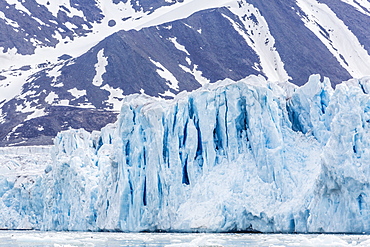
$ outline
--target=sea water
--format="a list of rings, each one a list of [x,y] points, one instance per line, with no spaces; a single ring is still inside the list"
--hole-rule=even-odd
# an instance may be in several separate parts
[[[209,246],[272,246],[353,246],[370,246],[370,235],[353,235],[331,234],[248,234],[218,234],[200,233],[196,234],[178,233],[122,233],[100,232],[49,232],[27,231],[0,231],[0,246],[51,246],[55,247],[94,246],[98,247],[103,246],[148,246],[152,247],[167,246],[172,247]]]

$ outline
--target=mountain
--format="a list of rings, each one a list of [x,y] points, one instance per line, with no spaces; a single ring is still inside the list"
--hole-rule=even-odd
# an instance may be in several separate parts
[[[0,0],[0,146],[16,145],[49,144],[59,131],[71,128],[84,128],[89,131],[98,130],[107,124],[115,121],[124,97],[136,93],[165,98],[172,98],[183,90],[190,91],[198,88],[202,85],[227,78],[239,80],[251,75],[261,75],[270,81],[289,81],[297,85],[303,85],[313,73],[329,77],[333,86],[351,78],[359,78],[370,74],[370,20],[370,5],[368,1],[340,0],[276,0],[272,1],[238,0],[156,0],[68,1],[28,0],[24,1],[10,0]]]
[[[369,217],[370,203],[369,199],[370,119],[370,77],[349,80],[332,89],[330,81],[315,74],[304,86],[298,87],[288,82],[278,84],[266,81],[262,76],[251,76],[236,82],[230,79],[206,85],[190,93],[182,92],[172,100],[144,95],[133,95],[126,97],[116,123],[108,125],[101,130],[90,133],[82,129],[62,131],[58,134],[52,151],[46,147],[9,147],[0,149],[0,229],[30,229],[80,231],[118,231],[221,232],[328,233],[332,232],[365,234],[370,232]]]

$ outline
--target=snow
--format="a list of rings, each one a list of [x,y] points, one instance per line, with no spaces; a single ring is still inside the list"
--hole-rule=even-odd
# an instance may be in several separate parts
[[[54,82],[56,83],[52,83],[51,86],[54,87],[58,88],[59,87],[63,87],[64,86],[63,82]]]
[[[72,96],[77,99],[78,98],[83,97],[81,96],[86,96],[86,90],[79,90],[76,88],[75,88],[68,90],[69,94],[70,92]]]
[[[86,90],[78,90],[77,88],[74,88],[67,90],[75,99],[77,99],[84,96],[87,96],[87,94]],[[89,102],[84,102],[82,103],[78,103],[77,107],[78,106],[80,108],[94,108],[96,107]],[[65,101],[64,105],[68,104],[69,102],[70,101]],[[84,100],[87,101],[87,99]]]
[[[160,63],[153,60],[154,59],[149,58],[152,63],[158,68],[156,71],[160,77],[161,77],[166,80],[166,84],[172,89],[176,91],[180,90],[178,85],[179,83],[175,76],[167,69]]]
[[[33,19],[37,21],[40,25],[46,25],[46,23],[45,23],[38,18],[37,17],[33,17]],[[42,30],[40,29],[42,28],[38,27],[39,30]]]
[[[207,84],[192,93],[182,92],[170,100],[150,97],[144,94],[125,96],[117,123],[105,126],[101,131],[88,132],[82,129],[63,131],[56,136],[51,154],[53,161],[42,162],[31,176],[9,178],[1,175],[0,205],[7,210],[0,212],[0,228],[11,229],[78,230],[142,231],[147,230],[219,232],[245,230],[253,230],[265,232],[336,232],[359,233],[370,231],[369,216],[370,205],[368,195],[370,148],[370,97],[367,93],[370,88],[370,77],[347,81],[332,89],[327,78],[321,79],[319,75],[313,75],[304,86],[297,87],[287,82],[275,83],[267,81],[261,76],[251,76],[236,82],[229,79],[212,84]],[[19,168],[28,163],[12,162],[13,157],[0,167],[7,173],[31,168]],[[33,154],[26,158],[38,161],[33,151],[26,151]],[[0,155],[10,155],[12,151],[0,150]],[[318,238],[323,244],[330,240]]]
[[[97,54],[97,62],[95,65],[96,74],[95,75],[92,82],[94,86],[100,87],[103,83],[103,77],[102,79],[103,74],[106,72],[106,67],[108,64],[108,58],[104,56],[104,49],[101,49]]]
[[[55,104],[54,105],[66,106],[69,106],[69,100],[68,99],[64,99],[59,101]]]
[[[173,98],[177,95],[175,94],[169,90],[167,90],[163,93],[159,93],[159,96],[164,97],[169,97]]]
[[[32,15],[26,7],[24,7],[21,1],[13,0],[9,0],[6,2],[10,5],[15,5],[15,8],[29,15],[30,16]]]
[[[57,65],[53,68],[51,70],[47,71],[48,76],[52,78],[53,78],[52,83],[56,83],[58,78],[61,74],[61,69],[64,65],[65,64],[60,64],[58,65]]]
[[[0,101],[4,101],[3,100],[7,101],[11,99],[20,93],[23,85],[26,81],[27,77],[31,75],[31,71],[22,71],[22,73],[16,73],[16,74],[12,71],[7,71],[6,73],[2,73],[2,75],[8,77],[4,80],[0,80]],[[8,58],[8,55],[12,56],[17,53],[17,49],[15,48],[11,48],[13,49],[9,49],[6,53],[0,53],[0,63],[2,62],[10,64],[12,62],[12,58]]]
[[[106,102],[112,106],[112,110],[118,112],[120,112],[119,111],[121,107],[123,98],[124,98],[123,91],[122,89],[118,88],[113,88],[107,84],[100,88],[107,91],[110,93],[110,94],[107,101]]]
[[[177,49],[181,51],[182,51],[188,55],[190,55],[188,51],[186,50],[185,46],[182,45],[178,43],[177,38],[175,37],[171,38],[168,39],[175,45],[176,49]]]
[[[69,101],[68,99],[64,99],[60,100],[58,94],[54,93],[56,92],[51,91],[45,98],[45,102],[51,105],[57,106],[55,105],[64,106],[69,106]],[[31,106],[27,108],[29,112],[30,111],[35,110],[36,113],[38,110],[31,107]],[[26,102],[27,105],[29,105],[33,102]]]
[[[4,20],[6,24],[11,26],[11,28],[12,26],[14,30],[18,30],[20,26],[19,25],[18,23],[6,17],[4,13],[2,12],[0,12],[0,18]]]
[[[370,56],[358,39],[327,5],[319,3],[315,0],[298,0],[297,4],[307,16],[302,16],[302,19],[307,27],[325,44],[329,51],[334,55],[341,65],[341,66],[347,70],[352,77],[357,78],[370,74],[370,67],[367,65],[370,64]]]
[[[0,112],[0,124],[3,124],[5,121],[5,113],[4,115],[1,109]]]
[[[202,76],[202,74],[203,72],[198,70],[198,65],[194,64],[191,67],[193,68],[191,69],[181,64],[178,66],[186,72],[192,74],[197,81],[202,85],[204,85],[210,82],[210,80]],[[191,55],[190,54],[187,50],[186,47],[178,43],[177,38],[175,37],[171,38],[168,39],[174,44],[174,45],[178,50],[182,51],[188,55],[186,58],[185,59],[189,66],[192,64],[191,58],[189,57],[187,57]],[[161,94],[161,96],[168,96],[172,97],[175,95],[174,94],[168,91],[168,93],[166,92],[165,94]]]
[[[83,12],[71,7],[70,2],[71,1],[65,0],[52,0],[54,1],[46,0],[36,0],[37,3],[41,5],[46,7],[56,18],[59,11],[61,11],[65,12],[67,16],[71,17],[76,16],[84,17],[84,16]],[[65,11],[60,7],[62,6],[68,9],[70,11]]]
[[[27,118],[23,121],[26,121],[36,118],[44,116],[47,114],[44,109],[35,109],[31,114],[27,116]]]
[[[65,22],[64,25],[69,29],[73,30],[78,28],[76,25],[70,22]]]
[[[198,65],[194,64],[193,65],[193,69],[191,69],[183,65],[179,64],[179,67],[183,69],[186,72],[192,74],[197,81],[202,85],[204,85],[211,82],[210,81],[210,80],[202,76],[203,72],[199,70],[198,69]],[[187,61],[189,65],[191,65],[191,61],[190,58],[186,57],[186,61]]]
[[[133,29],[139,30],[145,27],[151,26],[155,26],[172,21],[185,18],[200,10],[222,7],[233,5],[236,5],[236,2],[231,0],[204,0],[200,2],[195,0],[189,0],[187,1],[183,1],[170,6],[165,6],[160,8],[150,15],[140,19],[137,23]]]
[[[51,105],[52,104],[56,101],[55,100],[59,98],[59,96],[54,92],[50,92],[45,98],[45,102],[46,102]]]
[[[36,97],[36,99],[32,101],[28,101],[24,100],[22,104],[16,105],[16,111],[24,113],[29,113],[25,119],[23,120],[26,121],[46,115],[45,109],[39,106],[38,100]],[[45,101],[53,102],[56,99],[52,97],[57,97],[57,94],[51,93],[45,98]],[[25,99],[26,96],[31,95],[37,96],[39,95],[35,95],[35,91],[28,91],[27,93],[22,95],[19,99]],[[14,130],[8,134],[8,136],[12,134],[16,129],[18,126],[12,129]]]

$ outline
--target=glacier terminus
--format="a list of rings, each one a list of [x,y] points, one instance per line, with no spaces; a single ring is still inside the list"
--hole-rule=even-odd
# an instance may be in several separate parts
[[[338,85],[333,89],[329,80],[313,74],[306,84],[299,87],[287,82],[281,83],[268,82],[263,76],[251,76],[238,81],[227,79],[211,84],[207,84],[192,92],[183,92],[171,99],[165,99],[137,94],[126,96],[116,123],[108,125],[99,131],[88,132],[82,129],[61,131],[54,140],[54,147],[34,147],[26,157],[9,148],[0,149],[1,170],[0,177],[0,228],[81,231],[133,231],[206,232],[278,232],[289,233],[334,232],[357,233],[370,232],[370,95],[370,77],[349,80]]]

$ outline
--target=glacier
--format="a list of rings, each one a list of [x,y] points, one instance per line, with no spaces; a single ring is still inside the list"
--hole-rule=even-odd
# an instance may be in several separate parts
[[[288,82],[278,83],[270,82],[261,76],[251,76],[236,82],[229,79],[206,85],[192,92],[182,92],[173,99],[169,100],[136,94],[125,97],[117,122],[106,126],[100,131],[88,132],[82,129],[59,132],[54,141],[54,146],[39,150],[24,150],[29,153],[19,160],[20,154],[9,155],[10,149],[0,151],[1,168],[0,179],[0,229],[30,229],[68,231],[125,231],[129,232],[152,231],[185,232],[300,232],[304,233],[323,232],[370,233],[370,77],[349,80],[338,85],[333,89],[328,78],[321,79],[320,75],[312,75],[304,86],[298,87]]]

